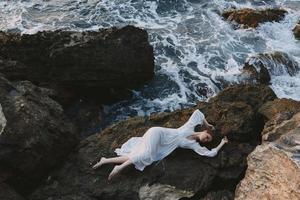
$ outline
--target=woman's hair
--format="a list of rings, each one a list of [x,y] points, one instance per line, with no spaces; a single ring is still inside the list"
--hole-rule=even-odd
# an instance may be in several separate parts
[[[194,132],[200,132],[204,130],[204,126],[201,124],[197,124],[194,128]]]

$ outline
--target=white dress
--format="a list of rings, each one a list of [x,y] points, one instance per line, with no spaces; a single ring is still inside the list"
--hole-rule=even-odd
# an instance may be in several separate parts
[[[147,166],[154,162],[162,159],[168,155],[174,150],[179,147],[184,148],[191,149],[200,155],[211,157],[215,156],[217,152],[216,148],[209,150],[205,147],[200,146],[198,142],[194,140],[187,139],[187,137],[194,133],[194,127],[198,124],[203,124],[204,114],[200,110],[196,109],[191,116],[187,122],[182,126],[178,128],[152,127],[147,130],[145,134],[141,137],[132,137],[119,148],[114,151],[120,156],[126,155],[132,162],[135,166],[135,168],[141,171]]]

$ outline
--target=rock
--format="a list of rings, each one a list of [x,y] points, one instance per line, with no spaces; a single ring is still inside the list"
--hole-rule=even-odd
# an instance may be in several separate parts
[[[0,183],[0,199],[3,200],[25,200],[25,199],[10,187],[6,184],[2,183]]]
[[[174,190],[187,197],[190,196],[181,191],[187,191],[194,194],[192,198],[199,199],[203,198],[206,199],[217,198],[223,195],[231,199],[236,185],[244,175],[247,165],[246,160],[247,156],[254,148],[259,141],[253,142],[240,142],[248,136],[242,134],[252,134],[257,135],[262,131],[252,127],[258,120],[255,114],[256,104],[262,104],[267,101],[275,98],[274,93],[266,86],[237,86],[226,89],[228,95],[222,92],[210,102],[206,103],[199,103],[196,108],[200,108],[209,119],[219,119],[220,121],[215,121],[218,127],[226,122],[234,121],[241,126],[236,126],[228,131],[237,131],[237,140],[229,143],[222,149],[216,157],[212,158],[202,157],[186,149],[177,149],[162,161],[153,164],[145,168],[144,172],[139,172],[132,166],[126,169],[120,174],[116,180],[108,184],[107,179],[109,173],[112,169],[113,165],[106,165],[97,170],[92,170],[91,165],[100,159],[101,156],[110,157],[115,156],[114,149],[119,147],[131,137],[143,135],[148,128],[155,126],[159,126],[176,128],[184,124],[193,112],[195,108],[191,108],[179,110],[169,113],[165,113],[153,114],[148,117],[136,117],[123,121],[117,123],[104,129],[101,133],[93,135],[80,142],[80,144],[64,163],[63,167],[55,171],[50,175],[51,179],[45,180],[43,184],[33,193],[28,198],[32,200],[53,199],[101,199],[105,200],[112,199],[139,199],[142,190],[145,196],[152,195],[151,191],[156,190],[158,186],[166,189],[163,197],[172,196]],[[238,129],[243,130],[238,133]]]
[[[300,39],[300,21],[295,27],[293,30],[294,34],[296,39]]]
[[[248,73],[250,76],[250,78],[255,80],[260,83],[264,84],[268,84],[271,80],[271,76],[280,76],[285,75],[294,76],[299,72],[300,68],[297,62],[293,59],[287,54],[282,52],[274,52],[272,53],[264,53],[253,56],[247,59],[247,60],[243,68],[244,72]]]
[[[274,99],[277,98],[275,94],[271,88],[267,86],[263,85],[249,85],[245,84],[247,85],[240,85],[232,86],[228,87],[222,91],[216,96],[214,97],[209,100],[210,103],[225,102],[243,102],[247,104],[256,112],[264,103]]]
[[[279,115],[276,116],[271,120],[265,124],[265,128],[262,132],[263,141],[272,142],[279,148],[287,152],[294,157],[296,162],[300,161],[298,152],[300,147],[299,141],[300,137],[299,130],[300,132],[300,112],[296,114],[290,119],[286,118],[287,119],[283,119],[278,117]]]
[[[72,123],[68,120],[64,114],[62,107],[48,96],[49,90],[38,87],[27,81],[12,83],[0,75],[0,102],[2,110],[0,108],[0,118],[2,130],[0,136],[0,177],[6,176],[2,180],[15,188],[19,192],[23,194],[28,192],[36,186],[42,178],[46,176],[49,171],[55,167],[61,164],[66,155],[68,155],[72,149],[78,142],[78,134],[76,129]]]
[[[139,199],[142,200],[157,199],[161,200],[165,200],[178,199],[184,197],[190,197],[194,195],[193,192],[185,191],[181,190],[177,190],[174,186],[159,184],[154,184],[150,186],[148,185],[142,186],[139,191]]]
[[[291,117],[295,114],[299,112],[300,112],[300,102],[291,99],[287,99],[283,98],[284,99],[276,99],[273,101],[266,102],[266,103],[262,105],[259,109],[259,113],[260,113],[266,117],[269,121],[271,119],[278,114],[288,113]]]
[[[45,87],[58,88],[60,92],[59,97],[67,100],[72,98],[76,93],[81,96],[96,97],[103,102],[111,102],[129,96],[131,88],[135,88],[139,86],[152,78],[154,73],[154,60],[153,49],[148,40],[148,36],[146,31],[132,26],[128,26],[119,29],[115,28],[104,29],[94,32],[90,31],[82,32],[64,31],[60,30],[56,31],[45,31],[30,35],[11,34],[0,32],[0,55],[6,60],[1,63],[13,62],[9,64],[0,64],[0,72],[6,75],[9,80],[27,80]]]
[[[287,199],[295,200],[300,199],[299,185],[300,183],[300,171],[298,166],[283,152],[279,150],[272,145],[268,144],[264,144],[259,146],[249,155],[248,160],[248,168],[245,177],[238,186],[235,193],[235,200],[245,200],[268,199],[286,200]]]
[[[287,12],[288,11],[286,11],[282,9],[273,9],[257,10],[246,8],[238,10],[233,10],[225,11],[222,15],[226,20],[235,22],[238,24],[242,25],[243,28],[256,28],[260,23],[271,22],[278,22],[282,20]]]
[[[198,106],[206,115],[207,120],[211,123],[215,125],[216,129],[223,135],[227,135],[231,140],[242,142],[248,142],[257,145],[261,138],[260,133],[263,128],[264,123],[263,120],[263,116],[257,112],[260,106],[267,101],[273,100],[277,97],[272,90],[268,86],[260,85],[239,85],[235,86],[229,87],[222,91],[216,96],[210,99],[207,104],[200,103]]]
[[[99,103],[91,101],[89,101],[86,99],[75,101],[72,105],[65,109],[66,114],[71,120],[79,129],[81,138],[84,138],[102,130],[102,127],[107,126],[106,122],[109,120],[104,118],[104,113],[102,105],[99,105]]]
[[[263,114],[270,120],[266,123],[262,132],[262,145],[256,147],[256,149],[248,156],[248,168],[245,177],[237,187],[235,193],[237,199],[300,199],[300,193],[299,189],[300,185],[300,159],[299,155],[300,143],[300,113],[299,108],[300,102],[286,99],[279,99],[265,103],[259,110]]]

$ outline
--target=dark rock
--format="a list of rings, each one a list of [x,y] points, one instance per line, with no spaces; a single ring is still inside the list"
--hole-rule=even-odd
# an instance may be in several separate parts
[[[261,23],[270,22],[274,22],[272,21],[278,22],[283,19],[287,11],[286,11],[282,9],[273,9],[257,10],[246,8],[245,9],[225,11],[222,15],[224,18],[230,21],[233,21],[239,24],[243,25],[243,28],[247,28],[252,27],[250,28],[255,28]]]
[[[209,103],[226,102],[243,102],[249,105],[253,110],[255,113],[259,109],[261,105],[268,101],[273,100],[277,97],[270,87],[263,85],[238,85],[236,86],[232,86],[227,88],[222,91],[216,96],[210,99]]]
[[[89,31],[83,32],[61,31],[45,31],[30,35],[11,34],[0,32],[0,56],[11,62],[23,63],[20,65],[14,64],[8,65],[0,64],[0,71],[10,80],[28,80],[39,85],[46,87],[59,88],[59,97],[67,100],[80,93],[81,96],[98,97],[101,102],[109,102],[130,96],[130,88],[134,88],[151,79],[154,73],[154,59],[153,50],[148,41],[148,36],[146,31],[131,26],[127,26],[119,29],[115,28],[103,29],[96,32]]]
[[[52,93],[47,89],[40,88],[27,81],[11,83],[0,74],[0,154],[0,173],[1,177],[5,176],[2,180],[11,185],[20,193],[26,193],[36,186],[43,177],[47,175],[49,171],[61,163],[66,156],[78,142],[78,135],[77,131],[71,122],[65,117],[62,107],[47,95]]]
[[[87,100],[88,99],[82,99],[84,100],[79,100],[75,102],[65,110],[66,115],[70,118],[73,123],[79,128],[81,138],[84,138],[102,130],[102,127],[107,125],[105,123],[106,121],[103,116],[103,112],[104,112],[102,107],[99,103]]]
[[[6,184],[0,182],[0,199],[3,200],[26,200],[20,195],[19,195],[16,191]]]
[[[295,27],[293,30],[294,34],[296,39],[300,39],[300,21]]]
[[[255,80],[260,83],[264,84],[268,84],[271,80],[271,76],[276,76],[287,75],[294,76],[299,72],[300,68],[298,65],[298,63],[287,54],[282,52],[275,52],[273,53],[267,53],[259,54],[255,56],[251,56],[247,61],[243,67],[244,73],[248,73],[251,79]]]
[[[243,178],[247,165],[246,160],[247,156],[254,148],[259,141],[254,142],[253,146],[250,141],[242,142],[247,138],[255,138],[252,136],[246,136],[246,134],[255,135],[259,135],[260,130],[254,126],[259,123],[255,113],[260,105],[269,100],[273,100],[275,96],[271,89],[266,86],[235,86],[228,89],[217,96],[207,103],[199,103],[196,108],[200,108],[204,113],[209,121],[216,120],[214,122],[219,129],[226,125],[225,122],[229,123],[227,131],[236,135],[236,141],[233,141],[224,146],[217,156],[213,158],[202,157],[186,149],[177,149],[162,161],[149,166],[142,172],[137,171],[131,166],[121,173],[118,178],[110,183],[107,182],[108,175],[113,166],[109,165],[104,166],[97,170],[92,170],[91,165],[100,159],[101,156],[111,157],[115,156],[114,149],[119,147],[131,137],[143,135],[147,129],[153,126],[159,126],[177,128],[186,122],[195,108],[184,109],[175,111],[171,113],[164,113],[154,114],[148,117],[135,117],[108,127],[100,133],[91,136],[82,141],[75,151],[66,161],[63,167],[51,174],[51,179],[45,180],[45,183],[32,194],[30,195],[30,199],[35,200],[39,200],[51,198],[56,199],[70,199],[70,194],[75,199],[135,199],[139,199],[139,190],[146,185],[159,184],[172,186],[179,190],[194,192],[194,199],[217,197],[224,195],[231,199],[235,186]]]

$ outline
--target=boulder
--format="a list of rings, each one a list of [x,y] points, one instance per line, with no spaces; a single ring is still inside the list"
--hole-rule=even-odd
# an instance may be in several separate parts
[[[268,86],[236,86],[227,89],[228,95],[222,92],[209,103],[199,103],[196,107],[179,110],[169,113],[163,113],[153,114],[148,117],[136,117],[111,125],[98,134],[92,135],[81,142],[65,162],[62,168],[54,171],[44,183],[27,198],[32,200],[53,199],[87,199],[91,200],[100,199],[137,199],[151,195],[151,191],[160,188],[166,192],[162,196],[158,195],[163,198],[173,195],[177,195],[183,199],[191,196],[196,199],[202,198],[206,199],[217,198],[225,196],[232,200],[236,184],[242,179],[247,166],[246,159],[248,155],[259,141],[251,142],[244,142],[245,134],[259,134],[261,130],[252,127],[258,120],[255,116],[256,103],[261,104],[276,97]],[[176,128],[184,124],[196,108],[201,109],[209,120],[218,119],[216,126],[222,128],[221,124],[225,125],[225,122],[235,121],[238,125],[232,128],[228,127],[229,133],[234,132],[236,139],[224,146],[217,156],[212,158],[202,157],[186,149],[177,149],[162,161],[154,163],[146,168],[143,172],[139,172],[132,166],[126,169],[114,180],[108,184],[107,177],[113,166],[105,165],[96,171],[90,167],[103,156],[108,157],[115,156],[114,149],[119,147],[131,137],[142,136],[149,127],[158,126]],[[238,129],[243,130],[238,133]],[[246,131],[247,127],[251,129]]]
[[[260,113],[265,116],[268,121],[278,114],[282,114],[287,113],[291,116],[292,116],[297,113],[300,112],[300,102],[295,100],[283,98],[281,99],[276,99],[273,101],[269,101],[262,105],[259,109],[259,113]]]
[[[0,174],[1,180],[14,187],[18,192],[23,193],[29,192],[38,184],[40,180],[48,174],[50,170],[59,165],[72,149],[78,142],[78,135],[77,130],[64,114],[62,107],[47,95],[53,93],[50,90],[38,87],[27,81],[16,82],[14,83],[10,82],[1,75],[0,76],[0,160]]]
[[[243,68],[244,72],[244,73],[248,73],[251,79],[255,80],[260,83],[264,84],[268,84],[271,80],[271,76],[280,76],[285,75],[294,76],[299,72],[300,68],[297,62],[287,54],[282,52],[274,52],[272,53],[263,53],[252,56],[248,58]]]
[[[300,39],[300,21],[295,27],[293,30],[294,34],[296,39]]]
[[[260,23],[271,22],[278,22],[282,20],[287,12],[288,11],[286,11],[282,9],[272,9],[256,10],[248,8],[244,8],[244,9],[235,10],[231,10],[225,11],[222,15],[225,19],[229,21],[233,21],[238,24],[242,25],[243,28],[256,28]]]
[[[268,199],[287,200],[285,199],[295,200],[300,199],[299,185],[300,175],[300,171],[298,166],[283,152],[272,145],[268,144],[264,144],[259,146],[249,155],[248,160],[248,168],[245,177],[238,186],[235,195],[235,200],[247,200]]]
[[[135,88],[139,86],[152,78],[154,74],[154,60],[153,49],[148,40],[148,36],[146,31],[132,26],[126,26],[122,28],[114,28],[102,29],[98,31],[87,31],[83,32],[65,31],[60,30],[54,31],[44,31],[31,35],[12,34],[0,32],[0,55],[3,59],[0,63],[0,72],[6,75],[9,80],[27,80],[44,87],[56,88],[60,93],[57,97],[67,100],[79,94],[80,96],[97,97],[102,102],[111,102],[129,96],[131,88]]]
[[[299,155],[300,143],[300,114],[299,109],[300,102],[284,99],[278,99],[266,103],[261,107],[260,112],[266,116],[269,121],[266,123],[262,132],[262,145],[257,146],[255,150],[248,156],[248,168],[245,177],[236,188],[235,194],[237,199],[300,199],[300,193],[299,189],[300,185],[300,160]]]

